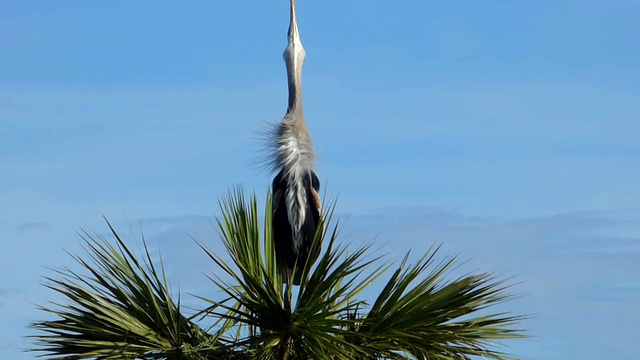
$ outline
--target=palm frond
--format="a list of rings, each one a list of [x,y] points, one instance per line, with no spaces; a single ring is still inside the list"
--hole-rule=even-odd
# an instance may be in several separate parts
[[[150,359],[158,358],[159,354],[172,357],[200,352],[203,347],[212,348],[214,344],[209,341],[212,337],[181,313],[180,300],[173,300],[169,291],[164,266],[159,269],[155,266],[145,242],[145,260],[140,262],[107,221],[116,242],[116,247],[103,237],[94,237],[85,232],[81,235],[85,241],[86,260],[79,256],[72,256],[89,274],[83,275],[66,268],[55,272],[62,278],[46,278],[46,286],[66,298],[68,304],[53,304],[39,308],[59,319],[36,322],[32,326],[44,334],[33,337],[39,346],[35,351],[45,352],[50,359],[125,359],[129,358]]]
[[[464,359],[476,356],[492,359],[509,359],[506,355],[496,350],[493,341],[523,337],[522,332],[511,327],[526,317],[499,313],[477,314],[487,308],[510,299],[505,292],[508,288],[503,282],[494,280],[490,274],[468,275],[449,282],[444,277],[456,261],[455,257],[449,258],[436,265],[434,261],[440,247],[431,249],[413,266],[406,265],[409,253],[388,281],[371,308],[363,317],[358,332],[363,346],[384,357],[395,357],[399,351],[419,359]],[[429,269],[430,273],[419,280],[424,272]]]

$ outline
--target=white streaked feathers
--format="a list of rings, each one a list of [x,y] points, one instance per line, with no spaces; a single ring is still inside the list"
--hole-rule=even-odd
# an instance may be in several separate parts
[[[274,142],[276,155],[274,163],[272,164],[274,169],[284,169],[288,177],[293,172],[299,172],[301,176],[304,171],[308,171],[313,168],[314,154],[311,137],[308,131],[304,125],[304,120],[301,112],[296,111],[286,115],[281,123],[277,124],[274,133],[275,137]]]
[[[299,126],[299,119],[296,123],[296,114],[293,112],[286,115],[282,122],[278,124],[274,130],[275,139],[273,139],[276,155],[275,160],[272,164],[274,169],[282,169],[286,181],[289,185],[284,195],[289,221],[292,226],[294,242],[294,246],[298,251],[301,245],[301,230],[306,217],[307,199],[304,178],[306,175],[310,178],[310,173],[313,167],[314,154],[311,137],[306,128]]]

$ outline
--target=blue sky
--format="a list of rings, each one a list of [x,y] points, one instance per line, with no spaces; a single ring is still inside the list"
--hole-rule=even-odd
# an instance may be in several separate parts
[[[436,241],[444,243],[443,254],[461,253],[467,271],[492,271],[521,283],[514,290],[526,296],[500,308],[537,315],[523,324],[534,338],[510,343],[510,351],[527,359],[633,359],[640,349],[634,334],[640,325],[640,100],[640,3],[635,0],[589,1],[316,1],[298,0],[300,29],[307,54],[304,75],[305,114],[319,153],[317,172],[330,197],[338,197],[338,212],[345,221],[344,242],[377,242],[394,259],[410,248],[419,253]],[[206,290],[207,284],[192,275],[210,268],[186,233],[218,246],[212,221],[218,198],[236,183],[263,194],[271,179],[255,165],[263,145],[259,134],[267,122],[280,120],[286,107],[286,81],[281,55],[286,43],[288,1],[192,2],[137,1],[133,2],[22,1],[4,0],[0,8],[0,220],[0,359],[29,359],[26,323],[43,316],[34,309],[52,296],[39,284],[47,269],[71,263],[64,251],[80,251],[79,227],[103,230],[103,213],[134,242],[141,231],[163,251],[177,288]]]

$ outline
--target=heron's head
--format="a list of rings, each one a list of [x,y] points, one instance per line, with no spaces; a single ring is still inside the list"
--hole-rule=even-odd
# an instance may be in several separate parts
[[[295,0],[290,0],[290,23],[288,33],[288,44],[283,55],[289,73],[295,74],[299,74],[302,68],[305,58],[305,51],[301,42],[297,24],[295,8]]]

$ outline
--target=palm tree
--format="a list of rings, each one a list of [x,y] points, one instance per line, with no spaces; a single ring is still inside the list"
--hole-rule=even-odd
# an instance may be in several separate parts
[[[317,264],[303,264],[303,282],[296,291],[285,283],[277,267],[272,239],[271,196],[267,196],[263,225],[259,219],[258,202],[254,194],[248,200],[239,188],[221,200],[221,215],[217,218],[221,236],[232,262],[228,262],[199,242],[200,247],[211,258],[215,269],[209,279],[222,293],[220,300],[200,296],[205,308],[188,315],[179,298],[171,295],[162,261],[153,260],[145,243],[143,257],[137,257],[109,224],[113,240],[84,233],[86,254],[73,257],[85,271],[80,273],[65,268],[46,278],[46,287],[62,295],[66,302],[40,307],[53,319],[34,322],[34,350],[51,359],[470,359],[477,357],[506,360],[510,357],[498,351],[496,341],[523,337],[523,333],[513,327],[524,317],[501,313],[493,313],[486,309],[510,298],[507,285],[486,273],[469,275],[447,281],[449,271],[456,262],[455,256],[439,260],[439,246],[432,247],[412,266],[407,257],[398,265],[390,265],[369,256],[369,245],[350,252],[337,241],[338,224],[331,224],[332,207],[323,215],[326,222],[317,233],[317,240],[325,240]],[[359,298],[360,293],[385,274],[389,276],[377,297],[368,301]]]

